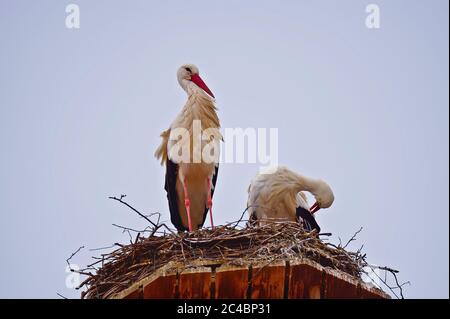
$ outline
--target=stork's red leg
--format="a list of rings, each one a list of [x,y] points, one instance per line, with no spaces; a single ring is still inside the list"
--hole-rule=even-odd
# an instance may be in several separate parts
[[[208,195],[207,202],[210,214],[210,218],[211,226],[214,230],[213,216],[212,211],[212,200],[211,191],[212,189],[211,184],[211,180],[208,176],[207,180],[208,190]]]
[[[188,220],[188,224],[189,232],[192,232],[192,226],[190,210],[190,201],[187,189],[187,182],[185,178],[183,184],[184,190],[185,204]]]

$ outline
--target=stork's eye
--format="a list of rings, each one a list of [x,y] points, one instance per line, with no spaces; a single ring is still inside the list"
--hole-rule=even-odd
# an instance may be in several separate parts
[[[184,68],[190,73],[192,73],[191,69],[188,67]]]

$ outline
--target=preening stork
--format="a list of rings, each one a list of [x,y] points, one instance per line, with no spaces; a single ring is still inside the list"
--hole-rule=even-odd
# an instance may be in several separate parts
[[[331,206],[334,200],[334,195],[329,185],[322,180],[312,179],[298,174],[285,167],[278,167],[275,171],[267,173],[259,174],[252,181],[248,189],[248,200],[247,205],[251,223],[254,222],[264,223],[264,220],[273,220],[298,221],[303,223],[304,227],[308,230],[316,229],[320,233],[320,228],[313,215],[317,211],[322,208],[327,208]],[[316,202],[309,208],[304,191],[310,192],[315,197]]]
[[[220,125],[215,104],[214,95],[200,77],[198,68],[191,64],[185,64],[178,69],[177,78],[180,85],[188,95],[188,99],[185,105],[167,130],[161,134],[162,142],[154,154],[166,167],[165,185],[172,222],[179,231],[187,230],[192,231],[202,227],[209,210],[211,226],[214,227],[212,212],[212,199],[217,178],[219,163],[219,147],[212,148],[212,152],[206,152],[213,157],[205,158],[205,148],[212,144],[217,146],[222,138],[219,131]],[[196,130],[198,122],[202,127]]]

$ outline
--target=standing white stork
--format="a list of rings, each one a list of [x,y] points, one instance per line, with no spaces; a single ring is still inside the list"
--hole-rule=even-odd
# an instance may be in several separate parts
[[[285,167],[278,167],[274,172],[258,174],[251,183],[248,189],[248,200],[247,205],[251,222],[257,222],[264,223],[264,220],[273,220],[298,221],[302,222],[307,230],[317,229],[320,233],[320,228],[312,214],[323,208],[327,208],[331,206],[334,200],[334,195],[329,185],[323,181],[309,178],[298,174]],[[316,201],[309,209],[306,196],[303,191],[309,192],[315,197]]]
[[[165,188],[167,195],[172,224],[180,231],[188,230],[193,231],[203,226],[209,209],[211,225],[214,228],[212,212],[212,199],[217,178],[219,163],[219,147],[214,148],[213,160],[205,160],[203,151],[205,146],[210,143],[218,145],[222,137],[219,132],[220,126],[219,119],[216,113],[216,107],[214,101],[214,95],[200,77],[198,68],[192,64],[185,64],[178,69],[177,78],[180,85],[188,95],[188,99],[185,105],[168,129],[161,134],[163,141],[155,153],[156,158],[161,159],[161,164],[166,164]],[[180,129],[189,134],[187,138],[179,135]],[[196,122],[201,124],[201,130],[196,129]],[[189,154],[179,154],[180,147],[182,153],[188,150]],[[204,133],[209,132],[206,139]]]

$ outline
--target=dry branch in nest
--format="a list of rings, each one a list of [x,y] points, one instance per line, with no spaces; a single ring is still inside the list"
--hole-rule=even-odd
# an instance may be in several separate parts
[[[194,263],[201,261],[212,261],[223,264],[246,265],[254,263],[261,263],[267,266],[274,262],[296,258],[306,258],[316,262],[323,266],[338,270],[360,279],[364,268],[368,265],[361,251],[350,252],[340,245],[337,246],[321,240],[320,236],[327,236],[331,234],[318,234],[314,231],[310,232],[305,231],[298,223],[272,221],[261,227],[251,226],[240,229],[236,227],[242,222],[242,218],[238,221],[212,229],[206,228],[189,233],[176,233],[164,224],[155,223],[151,221],[151,227],[143,232],[138,232],[136,238],[127,245],[115,244],[116,249],[109,253],[104,254],[96,258],[96,262],[88,266],[89,270],[96,265],[102,266],[93,273],[80,270],[87,278],[80,286],[88,289],[82,294],[82,298],[108,298],[130,286],[134,283],[150,275],[163,266],[170,262],[178,262],[187,268]],[[111,197],[129,207],[140,215],[145,216],[119,198]],[[129,228],[118,226],[125,231],[136,231]],[[156,231],[164,227],[170,233]]]

